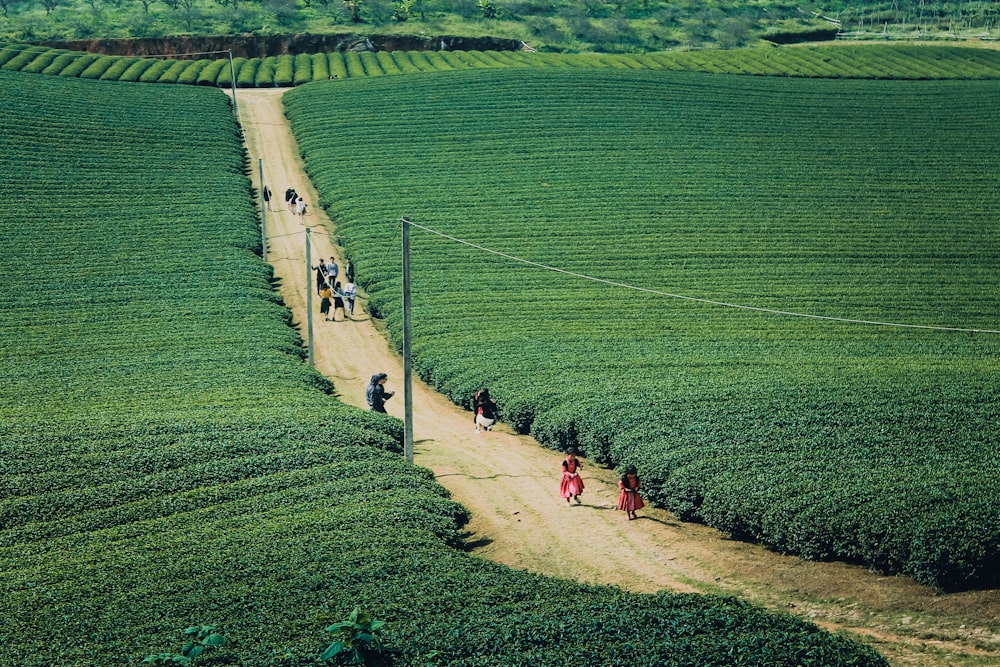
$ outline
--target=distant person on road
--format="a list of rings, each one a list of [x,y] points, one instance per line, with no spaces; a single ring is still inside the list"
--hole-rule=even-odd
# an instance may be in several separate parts
[[[333,291],[333,303],[331,321],[337,321],[337,311],[340,311],[342,319],[346,319],[346,311],[345,307],[344,294],[341,287],[341,283],[337,281],[334,286]]]
[[[641,481],[637,475],[637,470],[635,466],[628,466],[625,473],[619,480],[620,495],[617,508],[619,510],[626,511],[628,520],[632,520],[637,518],[636,511],[644,507],[644,502],[639,492],[641,488]]]
[[[285,196],[286,208],[293,211],[294,203],[298,196],[296,192],[293,188],[290,187],[286,189]]]
[[[316,287],[317,295],[319,295],[324,285],[327,281],[326,267],[322,258],[320,258],[317,266],[313,267],[316,272]]]
[[[266,208],[269,212],[271,209],[271,200],[272,194],[268,186],[264,185],[262,192],[262,197],[265,203]]]
[[[386,413],[385,406],[385,401],[393,396],[395,392],[387,391],[383,388],[388,376],[384,373],[379,373],[372,376],[366,390],[366,398],[370,411]]]
[[[321,299],[320,306],[320,311],[326,321],[331,321],[330,313],[332,301],[332,291],[328,283],[324,283],[319,295]]]
[[[476,426],[476,432],[479,433],[483,429],[490,431],[496,420],[497,412],[497,405],[490,395],[488,389],[484,388],[477,391],[473,396],[473,404],[474,418]]]
[[[570,498],[574,499],[577,504],[581,504],[580,495],[584,489],[584,483],[578,471],[583,467],[576,455],[576,450],[571,447],[566,449],[566,457],[562,463],[562,477],[560,483],[560,496],[566,499],[567,505],[570,505]]]
[[[295,203],[295,211],[298,216],[302,217],[306,214],[306,210],[307,206],[304,199],[300,196],[297,195]]]
[[[345,279],[350,283],[355,283],[355,270],[354,265],[352,260],[348,258],[345,263],[344,271]]]
[[[347,309],[349,316],[353,318],[355,303],[357,296],[357,289],[355,284],[350,280],[342,287],[342,292],[347,305]]]

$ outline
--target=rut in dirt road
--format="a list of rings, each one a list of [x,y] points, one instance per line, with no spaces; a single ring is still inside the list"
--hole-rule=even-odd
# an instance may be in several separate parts
[[[617,510],[617,474],[583,460],[586,486],[581,505],[568,507],[558,493],[562,454],[542,448],[531,438],[515,434],[501,424],[491,432],[476,433],[472,415],[414,379],[415,462],[433,471],[438,481],[473,514],[467,535],[476,555],[520,569],[640,592],[668,591],[732,594],[775,611],[796,613],[833,631],[844,631],[877,648],[898,665],[948,665],[974,658],[1000,661],[1000,590],[942,596],[907,579],[877,576],[862,568],[839,563],[815,563],[777,554],[754,545],[733,541],[705,526],[682,523],[666,511],[645,507],[636,521],[626,521],[625,513]],[[312,261],[335,255],[342,266],[344,258],[330,240],[331,223],[316,203],[320,200],[305,174],[281,105],[282,90],[239,90],[239,107],[257,184],[257,159],[263,160],[264,179],[275,194],[291,187],[304,196],[310,211],[303,219],[286,210],[279,195],[267,217],[270,261],[281,281],[281,295],[299,323],[306,323],[306,295],[316,287],[305,261],[305,229],[312,229]],[[389,388],[402,389],[402,365],[375,324],[361,309],[352,321],[324,322],[318,316],[319,300],[313,298],[315,368],[334,382],[340,400],[364,408],[364,389],[372,373],[387,372]],[[401,391],[387,405],[389,414],[402,415]]]

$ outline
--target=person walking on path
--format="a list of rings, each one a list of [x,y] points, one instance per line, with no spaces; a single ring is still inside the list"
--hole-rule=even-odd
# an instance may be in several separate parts
[[[298,196],[296,192],[293,188],[290,187],[286,189],[285,196],[286,209],[293,210],[294,204]]]
[[[295,205],[295,210],[296,214],[300,217],[304,217],[306,213],[307,206],[304,199],[300,196],[296,196]]]
[[[386,391],[384,387],[387,378],[387,374],[383,373],[372,375],[366,390],[366,398],[370,411],[386,413],[385,406],[385,401],[393,396],[395,392]]]
[[[484,388],[476,392],[473,396],[473,409],[475,414],[474,418],[476,426],[476,432],[479,433],[483,429],[490,431],[496,420],[497,412],[497,404],[490,396],[488,389]]]
[[[352,260],[348,258],[345,262],[344,272],[345,278],[349,283],[355,283],[355,272],[354,265]]]
[[[326,263],[325,268],[327,279],[332,285],[338,279],[339,273],[339,266],[334,258],[332,256]]]
[[[350,317],[353,318],[354,313],[355,301],[357,297],[357,287],[350,279],[342,288],[342,292],[347,304],[347,310]]]
[[[332,300],[332,291],[328,283],[324,283],[319,295],[321,299],[320,306],[320,311],[326,322],[327,321],[331,321],[330,313]]]
[[[619,483],[620,494],[617,509],[627,512],[628,520],[632,520],[637,518],[636,511],[644,507],[644,502],[639,492],[641,488],[641,481],[637,475],[637,470],[635,466],[628,466],[624,475],[620,478]]]
[[[333,302],[331,320],[333,321],[337,321],[337,311],[339,310],[343,319],[347,319],[344,298],[344,294],[341,288],[341,284],[338,280],[333,287]]]
[[[324,260],[320,258],[317,266],[313,267],[316,272],[316,287],[317,295],[319,295],[324,285],[327,281],[326,269],[324,264]]]
[[[562,477],[560,483],[560,493],[561,497],[565,498],[567,505],[570,505],[570,499],[573,498],[577,504],[581,504],[580,495],[584,489],[584,483],[578,471],[583,467],[576,455],[576,450],[571,447],[566,449],[566,457],[562,463]]]
[[[266,210],[271,211],[271,200],[272,194],[268,186],[264,185],[262,192],[262,197],[265,203]]]

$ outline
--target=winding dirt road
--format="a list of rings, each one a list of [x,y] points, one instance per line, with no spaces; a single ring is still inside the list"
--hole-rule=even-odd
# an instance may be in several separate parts
[[[944,595],[903,578],[877,576],[860,567],[836,563],[811,563],[729,539],[714,529],[680,522],[666,511],[647,508],[631,523],[615,508],[617,489],[614,472],[584,462],[583,475],[587,485],[581,506],[567,507],[557,491],[561,454],[540,447],[532,438],[517,435],[501,424],[494,432],[475,434],[471,415],[414,379],[415,463],[433,470],[439,482],[473,513],[466,537],[476,556],[547,575],[612,585],[637,592],[668,590],[734,595],[770,609],[800,615],[825,628],[871,644],[898,665],[1000,665],[1000,590]],[[328,238],[335,225],[314,205],[303,219],[284,207],[283,192],[292,186],[312,205],[319,200],[303,169],[296,144],[284,116],[280,90],[238,90],[238,103],[258,188],[258,159],[262,159],[265,179],[276,197],[266,215],[270,260],[281,283],[280,292],[305,334],[307,291],[316,289],[305,263],[305,226],[312,228],[312,260],[340,254]],[[376,325],[364,312],[358,311],[353,321],[325,322],[318,314],[319,303],[313,292],[315,367],[334,382],[341,401],[364,407],[364,389],[370,375],[381,370],[389,374],[388,388],[402,389],[402,364]],[[402,400],[398,397],[387,404],[390,414],[402,416]]]

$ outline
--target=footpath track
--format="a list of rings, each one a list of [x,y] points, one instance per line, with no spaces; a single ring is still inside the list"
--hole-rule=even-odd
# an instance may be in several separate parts
[[[733,540],[710,528],[680,522],[665,510],[642,509],[639,520],[629,522],[615,507],[618,493],[615,473],[584,461],[583,475],[587,485],[582,505],[569,507],[558,495],[561,454],[541,447],[532,438],[516,434],[501,424],[494,432],[475,434],[472,415],[415,379],[413,402],[415,464],[428,468],[473,515],[465,536],[474,555],[521,569],[639,592],[672,591],[733,595],[775,611],[797,614],[829,630],[872,644],[896,665],[1000,665],[1000,590],[943,595],[905,578],[879,576],[852,564],[808,562]],[[280,292],[305,337],[308,290],[312,290],[315,369],[333,381],[341,401],[364,408],[364,389],[371,374],[387,372],[389,388],[399,392],[386,406],[390,414],[402,417],[402,363],[371,318],[360,308],[352,321],[325,322],[320,315],[313,274],[306,266],[305,229],[312,229],[312,262],[334,255],[343,267],[343,258],[329,237],[335,226],[315,204],[319,199],[306,174],[283,110],[281,89],[238,90],[238,104],[246,135],[255,185],[259,187],[258,159],[262,160],[265,179],[274,194],[267,220],[269,259],[280,282]],[[290,186],[303,196],[311,207],[303,219],[284,206],[283,193]]]

